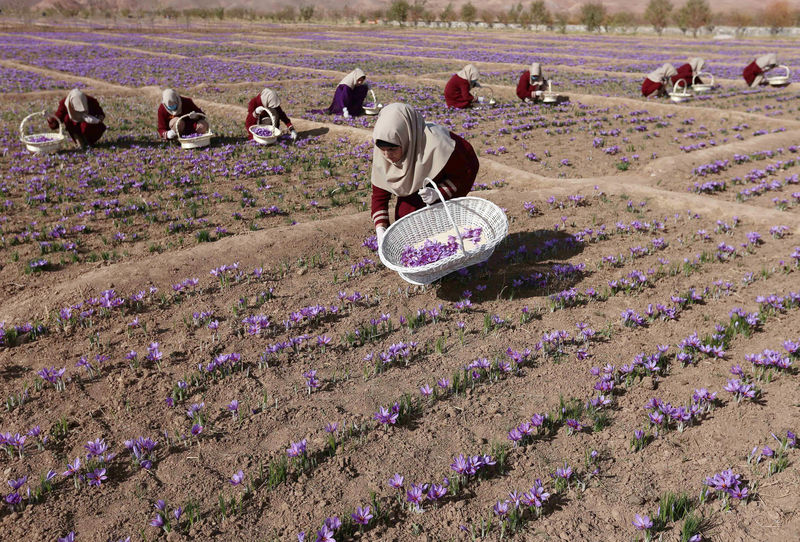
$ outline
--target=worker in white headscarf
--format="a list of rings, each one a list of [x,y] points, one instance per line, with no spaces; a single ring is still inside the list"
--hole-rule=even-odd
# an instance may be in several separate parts
[[[649,73],[646,77],[642,85],[641,91],[643,96],[647,97],[656,92],[658,97],[665,96],[672,85],[670,84],[671,78],[677,74],[677,72],[672,64],[666,63],[659,68]]]
[[[472,187],[479,169],[479,162],[476,154],[469,142],[442,126],[426,123],[420,113],[407,104],[393,103],[381,109],[373,131],[374,146],[371,179],[372,186],[371,209],[379,244],[389,224],[388,204],[392,194],[398,197],[395,209],[395,220],[438,200],[436,192],[431,186],[424,186],[425,179],[429,178],[435,182],[445,199],[467,196]]]
[[[257,124],[268,124],[276,128],[280,127],[282,121],[289,131],[290,137],[292,141],[296,141],[298,136],[297,132],[294,128],[291,121],[281,107],[281,102],[277,94],[274,90],[268,88],[264,88],[261,93],[252,98],[248,105],[248,112],[245,123],[246,130],[249,140],[253,138],[250,127]]]
[[[703,82],[699,79],[695,79],[695,76],[702,71],[705,65],[705,60],[698,57],[693,57],[688,59],[688,62],[678,67],[675,75],[670,78],[673,85],[679,80],[683,80],[687,88],[692,86],[694,83],[701,84]]]
[[[540,63],[535,62],[530,65],[529,70],[525,70],[521,75],[516,89],[516,93],[519,99],[525,101],[532,101],[538,98],[547,86],[547,82],[543,77]]]
[[[361,69],[356,68],[344,77],[339,83],[336,89],[332,103],[326,111],[329,114],[341,115],[345,117],[352,117],[359,116],[364,114],[363,104],[370,86],[366,85],[366,75]]]
[[[60,120],[64,125],[72,140],[82,148],[95,144],[107,129],[104,123],[105,115],[103,110],[95,98],[87,95],[80,90],[76,88],[71,90],[65,98],[61,100],[55,113],[47,119],[49,127],[54,130],[58,128]]]
[[[158,121],[158,133],[164,139],[175,139],[179,135],[184,136],[195,133],[203,134],[208,132],[209,126],[202,110],[189,98],[179,95],[175,90],[167,88],[162,93],[162,102],[158,109],[157,115]],[[187,115],[189,118],[180,118]]]
[[[775,53],[769,53],[756,58],[743,69],[743,77],[747,84],[752,88],[756,87],[760,85],[767,84],[764,73],[778,66],[778,61]]]
[[[480,87],[479,79],[480,75],[479,71],[473,64],[468,64],[461,70],[452,75],[445,86],[444,95],[447,106],[455,108],[462,109],[469,107],[474,101],[482,101],[482,97],[476,99],[470,92],[471,88]]]

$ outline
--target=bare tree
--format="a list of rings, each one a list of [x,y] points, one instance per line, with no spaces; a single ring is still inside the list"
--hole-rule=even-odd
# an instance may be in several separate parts
[[[673,6],[670,0],[650,0],[644,14],[644,20],[652,26],[659,36],[661,35],[664,29],[668,25],[670,13],[672,12]]]
[[[687,28],[692,29],[694,38],[696,37],[699,29],[710,24],[712,20],[712,14],[709,6],[706,0],[687,0],[687,3],[677,13],[676,21],[683,31]]]

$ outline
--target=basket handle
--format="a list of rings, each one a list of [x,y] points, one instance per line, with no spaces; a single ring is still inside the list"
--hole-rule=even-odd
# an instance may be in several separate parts
[[[682,93],[686,93],[687,89],[687,85],[685,80],[683,79],[678,79],[675,83],[673,87],[673,93],[678,93],[678,89],[680,85],[681,86],[683,87]]]
[[[191,112],[181,116],[178,118],[178,122],[182,121],[185,118],[189,117],[192,113],[196,113],[200,115],[201,115],[201,117],[205,119],[206,117],[207,116],[203,113],[197,112]]]
[[[372,88],[370,88],[369,91],[370,94],[375,107],[377,107],[378,104],[377,99],[374,92]]]
[[[20,133],[20,140],[24,142],[24,126],[32,117],[37,116],[46,116],[46,111],[42,110],[42,111],[32,113],[26,116],[21,122],[19,127]],[[59,135],[63,137],[63,131],[64,127],[62,122],[59,118],[54,115],[53,117],[58,121],[59,125]]]
[[[701,76],[706,77],[706,76],[710,77],[710,82],[705,84],[708,84],[712,86],[714,85],[714,77],[712,73],[708,72],[697,72],[699,73],[693,75],[692,81],[692,85],[696,84],[696,80],[700,78]]]
[[[790,75],[790,69],[788,66],[784,65],[778,65],[776,69],[782,68],[786,71],[785,78],[786,76],[787,80]]]
[[[438,186],[432,179],[427,177],[424,179],[423,186],[430,184],[440,198],[442,205],[449,220],[456,232],[462,254],[466,254],[463,239],[459,229],[453,218],[445,199]]]
[[[277,126],[277,120],[275,116],[270,109],[271,108],[265,107],[265,109],[269,116],[271,120],[271,123],[273,127]]]

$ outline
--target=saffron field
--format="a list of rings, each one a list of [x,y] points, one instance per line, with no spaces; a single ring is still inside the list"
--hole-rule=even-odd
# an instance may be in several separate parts
[[[191,32],[166,28],[137,32],[76,26],[74,31],[4,29],[0,36],[0,274],[4,300],[0,306],[0,463],[7,486],[0,515],[6,539],[87,541],[176,540],[790,540],[800,531],[797,448],[800,347],[800,98],[797,87],[747,89],[738,74],[756,52],[775,52],[787,66],[800,65],[800,45],[785,40],[708,40],[478,31],[257,26]],[[342,75],[361,66],[380,103],[404,101],[471,141],[482,163],[473,193],[505,208],[511,231],[489,261],[424,288],[412,287],[380,264],[369,209],[373,117],[343,118],[323,114]],[[95,149],[35,156],[19,142],[19,121],[30,112],[50,109],[76,85],[100,101],[109,128]],[[155,123],[161,88],[171,85],[206,111],[215,137],[209,148],[188,151],[156,139]],[[690,56],[704,56],[718,87],[681,105],[638,96],[643,74],[666,61],[678,65]],[[246,103],[266,85],[277,91],[301,138],[265,148],[245,139]],[[444,107],[444,82],[467,62],[475,63],[499,104],[459,112]],[[518,75],[535,60],[567,100],[557,105],[521,103],[513,93]]]

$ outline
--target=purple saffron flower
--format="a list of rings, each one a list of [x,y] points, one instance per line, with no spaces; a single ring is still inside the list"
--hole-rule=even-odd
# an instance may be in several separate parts
[[[298,442],[292,442],[287,450],[288,457],[298,457],[304,455],[306,451],[307,443],[307,439],[304,439]]]
[[[352,513],[351,516],[354,522],[355,523],[361,525],[368,525],[369,522],[373,517],[370,510],[370,506],[366,505],[363,509],[361,506],[357,507],[356,512]]]
[[[400,473],[395,473],[393,477],[389,479],[388,483],[392,487],[396,489],[403,489],[404,477],[399,474]]]
[[[86,477],[88,480],[89,485],[100,487],[103,481],[107,480],[106,472],[106,468],[97,468],[92,472],[87,474]]]
[[[242,470],[240,470],[237,472],[231,477],[230,482],[233,486],[235,486],[239,485],[243,482],[244,478],[244,474]]]
[[[653,523],[649,516],[645,515],[641,516],[641,515],[637,513],[632,523],[634,527],[638,530],[647,530],[653,527]]]

